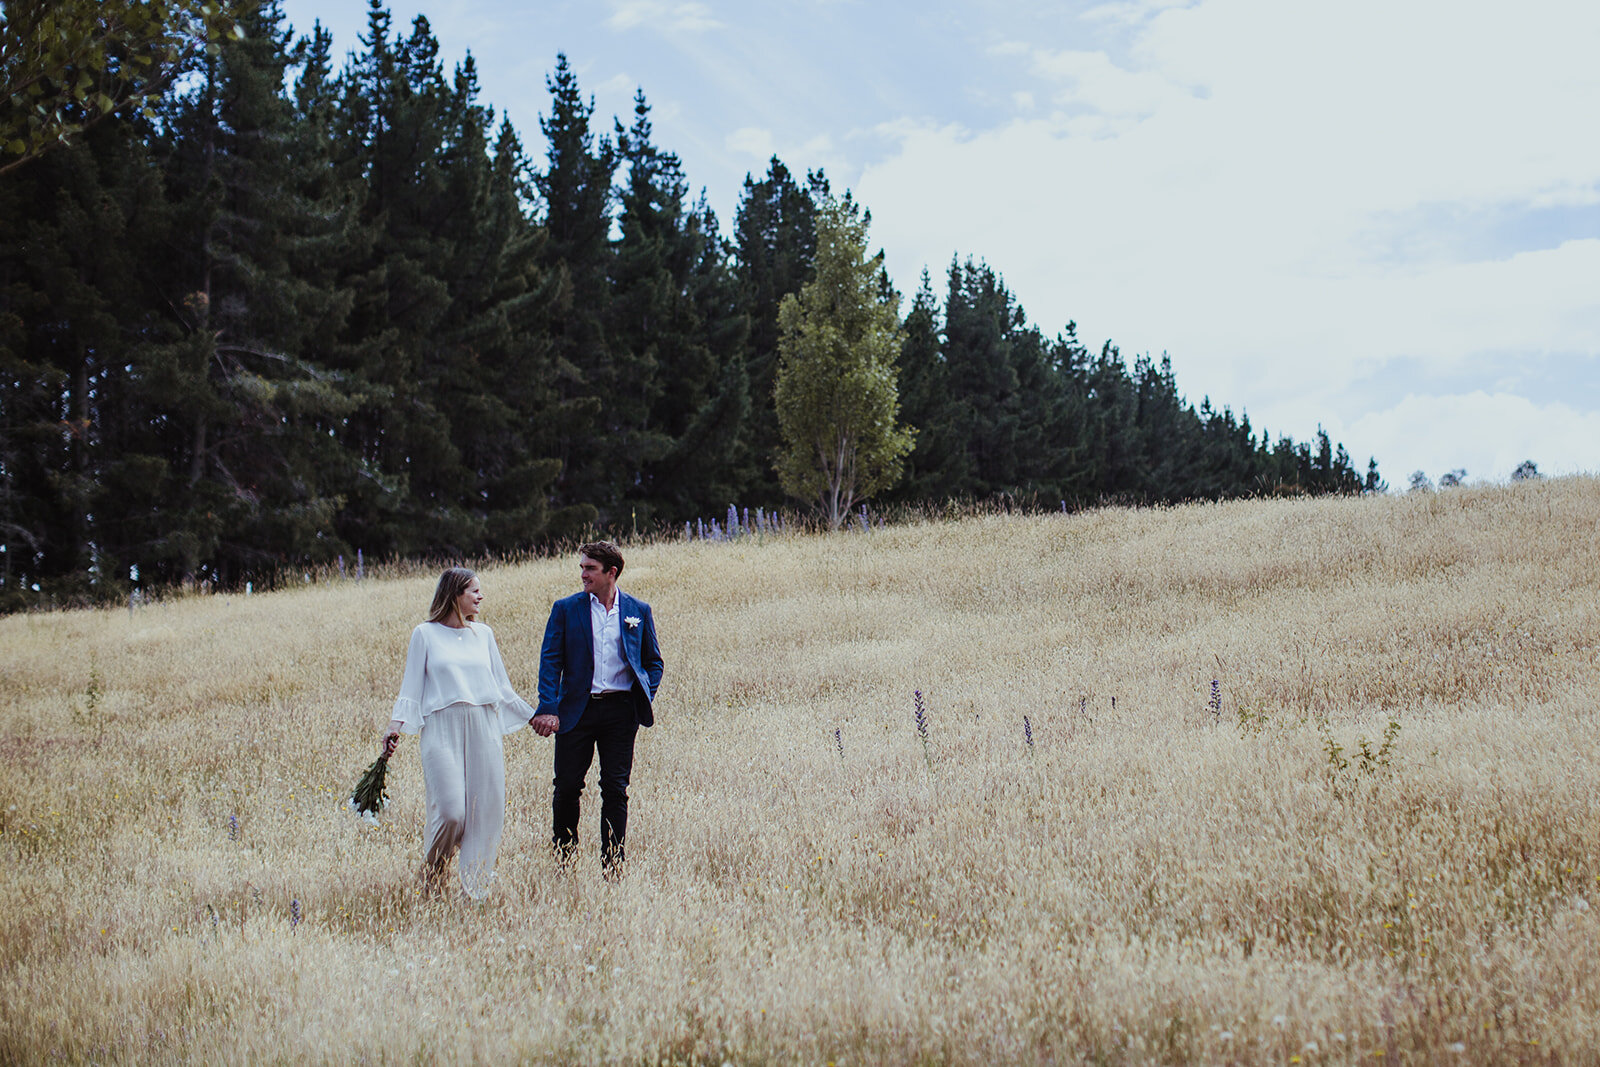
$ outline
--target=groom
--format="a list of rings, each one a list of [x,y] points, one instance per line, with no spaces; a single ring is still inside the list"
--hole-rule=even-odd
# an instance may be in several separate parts
[[[553,603],[541,651],[538,710],[530,723],[542,737],[555,733],[552,846],[558,858],[569,863],[576,853],[581,791],[596,750],[599,754],[601,805],[601,860],[608,874],[615,872],[624,859],[629,783],[637,727],[653,725],[652,703],[664,669],[649,605],[616,588],[625,563],[617,545],[599,540],[580,546],[579,563],[583,591]]]

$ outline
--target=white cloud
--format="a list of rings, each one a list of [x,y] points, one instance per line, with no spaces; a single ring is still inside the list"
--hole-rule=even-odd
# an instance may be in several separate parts
[[[696,33],[723,27],[723,23],[715,18],[706,4],[695,2],[673,4],[655,0],[625,0],[615,4],[612,15],[607,19],[607,25],[614,30],[625,30],[646,26],[669,32]]]
[[[1036,49],[1031,51],[1032,67],[1037,74],[1064,85],[1054,95],[1059,106],[1087,108],[1102,114],[1120,116],[1149,114],[1190,94],[1161,75],[1150,71],[1129,71],[1115,65],[1105,52],[1059,51]]]
[[[1159,11],[1184,5],[1189,0],[1122,0],[1122,2],[1103,3],[1083,13],[1082,18],[1087,21],[1129,26],[1141,24]]]
[[[1114,336],[1127,352],[1170,350],[1182,387],[1248,409],[1254,422],[1301,437],[1324,424],[1349,427],[1352,453],[1376,453],[1392,481],[1395,469],[1378,445],[1357,436],[1382,424],[1361,422],[1352,387],[1405,361],[1424,361],[1444,394],[1470,396],[1488,383],[1457,378],[1469,364],[1489,372],[1517,352],[1600,354],[1600,239],[1515,245],[1515,220],[1538,206],[1590,203],[1600,192],[1600,140],[1582,135],[1600,106],[1600,5],[1542,2],[1507,9],[1426,1],[1353,0],[1337,5],[1260,0],[1208,0],[1158,11],[1142,4],[1131,50],[1119,63],[1103,52],[1030,50],[1035,90],[1065,111],[978,131],[931,123],[894,123],[895,152],[865,169],[857,187],[902,284],[925,265],[940,271],[953,252],[981,256],[1005,273],[1033,320],[1052,332],[1073,317],[1089,344]],[[1509,245],[1468,255],[1455,242],[1431,240],[1454,216],[1439,204],[1508,218]],[[1513,466],[1519,440],[1504,424],[1491,420],[1458,432]]]
[[[1543,474],[1600,473],[1600,412],[1581,412],[1559,403],[1539,405],[1517,395],[1476,391],[1460,395],[1428,396],[1408,395],[1392,407],[1364,415],[1349,426],[1350,436],[1372,442],[1374,452],[1394,457],[1383,473],[1392,488],[1405,488],[1411,471],[1422,469],[1434,482],[1445,472],[1462,467],[1472,480],[1505,480],[1522,460],[1532,459]]]
[[[638,85],[637,80],[631,77],[625,72],[621,72],[599,83],[594,89],[597,96],[606,97],[617,95],[631,96]]]
[[[725,148],[731,152],[752,156],[764,162],[773,155],[775,142],[772,132],[768,129],[753,127],[743,127],[729,134],[725,140]]]

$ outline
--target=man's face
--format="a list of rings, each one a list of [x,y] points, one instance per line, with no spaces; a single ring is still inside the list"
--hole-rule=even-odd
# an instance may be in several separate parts
[[[585,591],[604,600],[608,600],[615,586],[616,576],[615,571],[606,569],[598,562],[586,556],[580,555],[580,577]]]

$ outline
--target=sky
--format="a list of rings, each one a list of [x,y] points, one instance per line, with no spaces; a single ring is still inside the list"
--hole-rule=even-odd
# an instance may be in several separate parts
[[[939,294],[953,256],[988,262],[1047,336],[1072,324],[1093,350],[1109,339],[1126,357],[1170,355],[1181,392],[1248,415],[1254,428],[1306,440],[1322,425],[1362,469],[1373,455],[1392,488],[1461,468],[1468,482],[1502,480],[1529,458],[1546,474],[1600,473],[1600,2],[1592,0],[1025,0],[787,0],[413,0],[393,3],[396,30],[425,15],[448,67],[473,54],[486,101],[510,118],[537,159],[555,55],[565,52],[603,127],[631,117],[636,88],[650,101],[657,145],[675,153],[729,230],[746,175],[763,176],[774,153],[797,175],[819,168],[872,211],[872,236],[901,292],[911,293],[927,269]],[[341,55],[359,47],[367,0],[282,0],[287,19],[302,34],[321,18]]]

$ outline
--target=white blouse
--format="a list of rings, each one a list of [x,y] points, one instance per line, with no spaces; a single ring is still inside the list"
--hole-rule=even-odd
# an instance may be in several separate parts
[[[400,693],[395,702],[392,719],[401,724],[402,733],[420,733],[424,718],[434,711],[457,704],[487,707],[498,712],[503,735],[524,727],[536,711],[513,690],[493,633],[487,624],[471,622],[459,629],[440,623],[424,622],[413,629]]]

